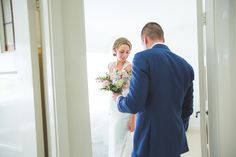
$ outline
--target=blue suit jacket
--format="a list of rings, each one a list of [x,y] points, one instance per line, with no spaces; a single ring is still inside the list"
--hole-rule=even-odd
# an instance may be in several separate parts
[[[193,85],[194,73],[192,67],[182,58],[171,52],[168,47],[162,44],[156,44],[153,48],[137,53],[134,58],[132,67],[132,76],[128,95],[126,97],[120,96],[117,103],[120,112],[133,113],[137,113],[137,117],[134,138],[134,145],[132,157],[180,157],[180,154],[188,151],[187,141],[185,131],[187,130],[190,116],[193,111]]]

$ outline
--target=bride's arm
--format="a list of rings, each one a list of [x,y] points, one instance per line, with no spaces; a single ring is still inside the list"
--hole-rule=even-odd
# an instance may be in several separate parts
[[[131,114],[128,126],[130,132],[134,132],[135,128],[135,114]]]

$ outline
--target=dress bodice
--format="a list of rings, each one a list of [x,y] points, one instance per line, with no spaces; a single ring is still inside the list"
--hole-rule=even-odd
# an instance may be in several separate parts
[[[113,73],[117,70],[113,67],[116,67],[113,65],[117,63],[116,62],[112,62],[108,64],[109,73]],[[130,62],[126,61],[125,62],[120,70],[117,71],[121,71],[126,69],[124,68],[127,68],[130,64]]]

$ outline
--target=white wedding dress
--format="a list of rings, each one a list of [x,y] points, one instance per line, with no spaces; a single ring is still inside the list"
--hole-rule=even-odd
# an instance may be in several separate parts
[[[131,157],[132,149],[132,143],[133,133],[130,132],[128,128],[128,124],[130,119],[131,114],[126,113],[122,113],[118,111],[117,105],[115,101],[111,98],[109,114],[109,141],[108,145],[109,151],[109,157]],[[128,89],[124,89],[126,90],[123,90],[122,95],[125,96],[128,94]],[[128,64],[127,65],[127,62],[124,64],[122,69],[125,69]]]

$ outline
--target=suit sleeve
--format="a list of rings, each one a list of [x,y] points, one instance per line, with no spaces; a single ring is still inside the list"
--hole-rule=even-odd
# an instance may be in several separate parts
[[[193,112],[193,84],[194,74],[192,69],[191,74],[191,80],[192,80],[187,89],[184,99],[182,110],[182,117],[181,115],[185,129],[186,132],[187,130],[189,125],[189,121],[190,117]]]
[[[133,60],[131,81],[130,83],[129,92],[127,96],[125,97],[121,96],[118,100],[117,104],[118,106],[118,110],[121,112],[130,113],[134,113],[134,114],[141,111],[145,108],[146,101],[148,96],[149,88],[149,73],[148,63],[145,59],[141,54],[136,54]]]

